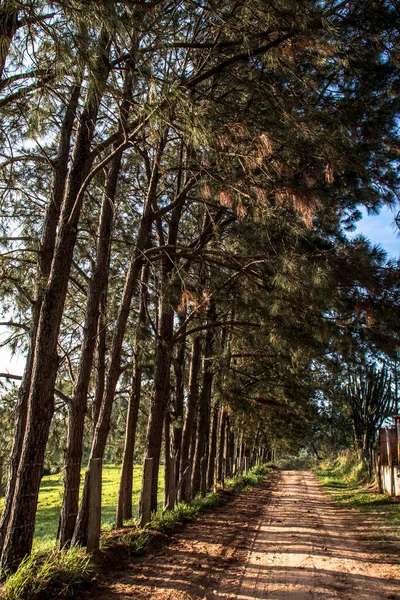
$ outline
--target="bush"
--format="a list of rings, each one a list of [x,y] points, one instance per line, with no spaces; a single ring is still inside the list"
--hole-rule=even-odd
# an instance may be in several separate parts
[[[128,555],[129,557],[133,555],[140,555],[146,552],[151,540],[151,536],[150,533],[139,530],[131,530],[126,534],[122,535],[118,540],[118,545],[123,552],[123,553]]]
[[[231,491],[235,491],[241,489],[246,489],[258,485],[265,477],[269,473],[275,468],[271,465],[262,465],[252,468],[247,474],[239,475],[233,477],[225,480],[225,486],[227,490]]]

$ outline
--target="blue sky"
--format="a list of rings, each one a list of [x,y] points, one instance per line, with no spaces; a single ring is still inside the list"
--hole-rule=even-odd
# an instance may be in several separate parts
[[[348,236],[351,237],[361,232],[374,243],[380,245],[388,254],[388,258],[400,258],[400,229],[395,225],[394,219],[400,207],[393,211],[388,207],[384,207],[378,215],[368,216],[365,210],[363,210],[363,218],[357,224],[357,230]]]

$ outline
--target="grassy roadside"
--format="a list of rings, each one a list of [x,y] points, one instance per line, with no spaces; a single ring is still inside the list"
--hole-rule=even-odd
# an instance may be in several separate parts
[[[360,460],[352,453],[347,452],[333,461],[327,461],[319,465],[315,472],[319,480],[333,500],[347,507],[355,509],[366,515],[371,526],[371,538],[386,544],[390,542],[400,543],[400,503],[398,498],[392,498],[385,494],[379,494],[374,483],[369,482]]]
[[[208,493],[205,497],[197,496],[191,504],[180,503],[172,510],[158,511],[151,522],[142,529],[135,522],[117,531],[110,530],[103,532],[100,551],[94,556],[88,556],[82,548],[74,548],[64,551],[53,550],[46,553],[36,551],[24,560],[16,572],[8,577],[0,591],[0,600],[50,600],[56,598],[73,598],[75,590],[90,582],[96,571],[96,563],[106,562],[114,556],[117,560],[142,554],[155,545],[160,543],[160,537],[170,534],[187,522],[194,521],[199,514],[207,508],[219,505],[224,502],[224,493],[220,490]],[[248,489],[257,485],[270,473],[274,470],[272,466],[265,465],[252,469],[248,474],[226,480],[224,489],[231,492]]]

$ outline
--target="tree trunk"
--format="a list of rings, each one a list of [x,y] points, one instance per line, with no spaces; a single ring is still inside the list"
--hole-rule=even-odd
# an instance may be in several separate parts
[[[142,371],[142,342],[144,338],[144,327],[146,320],[147,294],[147,283],[149,268],[148,262],[142,267],[141,284],[141,296],[134,352],[134,356],[133,377],[129,401],[126,428],[124,449],[116,519],[116,527],[122,527],[124,520],[132,519],[133,467],[134,469],[133,460],[141,393]]]
[[[173,430],[173,455],[176,460],[176,478],[178,483],[180,476],[180,464],[183,429],[184,397],[185,393],[184,386],[184,372],[186,348],[186,340],[184,337],[178,347],[177,356],[174,362],[175,382],[175,395],[173,401],[173,415],[174,419]]]
[[[124,520],[129,520],[133,518],[132,494],[133,494],[133,473],[134,465],[133,461],[139,410],[141,394],[142,372],[141,366],[135,366],[128,408],[128,417],[126,427],[126,432],[123,461],[118,502],[116,523],[118,528],[122,526]]]
[[[96,380],[94,397],[92,407],[92,425],[93,429],[92,438],[93,438],[101,407],[102,399],[104,394],[106,374],[107,335],[107,284],[100,301],[100,310],[98,322],[96,357]]]
[[[227,474],[230,478],[233,474],[234,454],[235,452],[235,439],[233,430],[230,427],[229,434],[227,440],[227,455],[228,459],[227,464],[229,465]]]
[[[189,375],[189,387],[186,414],[182,435],[182,439],[180,465],[180,474],[183,475],[190,462],[190,453],[193,431],[195,431],[195,422],[198,400],[198,383],[200,364],[201,341],[198,335],[193,340],[192,347],[192,351]],[[190,500],[189,495],[190,482],[188,479],[181,489],[180,495],[180,499],[187,502]]]
[[[212,327],[206,332],[203,360],[203,375],[202,388],[199,406],[199,420],[192,478],[192,492],[194,496],[200,491],[205,494],[207,487],[206,475],[209,450],[210,418],[212,383],[213,379],[212,360],[214,346],[215,332]],[[207,317],[207,323],[212,325],[215,319],[215,302],[211,299]]]
[[[170,491],[171,477],[170,473],[171,465],[171,415],[168,406],[165,413],[164,436],[164,508],[168,507],[169,503]]]
[[[225,454],[226,438],[226,425],[227,415],[224,409],[221,415],[219,437],[218,460],[218,481],[222,481],[224,473],[223,472],[223,462]]]
[[[219,401],[216,401],[214,405],[212,424],[210,449],[208,461],[207,472],[207,489],[211,489],[213,487],[214,481],[215,464],[217,453],[218,424],[219,423],[220,407]]]

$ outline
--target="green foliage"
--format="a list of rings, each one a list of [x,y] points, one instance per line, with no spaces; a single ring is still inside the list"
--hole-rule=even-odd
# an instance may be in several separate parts
[[[168,511],[158,511],[153,517],[151,521],[146,526],[147,529],[151,529],[157,531],[161,533],[168,534],[172,533],[174,530],[181,522],[179,518],[179,514],[174,511],[166,510]]]
[[[315,464],[315,459],[307,450],[303,450],[295,455],[291,454],[283,455],[283,457],[277,459],[277,465],[280,469],[287,470],[308,470],[312,468]]]
[[[116,545],[123,554],[128,556],[141,554],[145,552],[151,545],[157,541],[157,534],[169,535],[179,527],[185,523],[194,521],[197,517],[205,508],[217,506],[222,502],[222,496],[218,493],[211,492],[202,497],[199,495],[190,503],[181,502],[176,505],[173,510],[159,510],[153,517],[151,521],[142,529],[135,523],[129,531],[113,539],[112,533],[110,539],[105,541],[106,547],[110,545]]]
[[[91,559],[82,548],[75,547],[68,550],[54,551],[47,555],[40,555],[36,553],[26,557],[21,563],[17,571],[6,578],[4,594],[4,600],[35,600],[36,598],[49,599],[73,597],[74,591],[83,584],[89,581],[93,574],[93,565]]]
[[[208,492],[205,496],[197,495],[192,503],[181,502],[176,505],[173,510],[161,510],[156,513],[146,528],[166,534],[172,533],[176,527],[186,522],[190,522],[196,519],[199,513],[206,508],[216,506],[220,504],[222,500],[221,494],[215,492]]]
[[[393,415],[397,401],[393,392],[391,375],[385,364],[379,367],[375,363],[363,369],[348,373],[348,382],[345,388],[345,392],[348,398],[354,429],[356,442],[358,449],[367,452],[371,449],[375,441],[377,431],[388,416]]]

